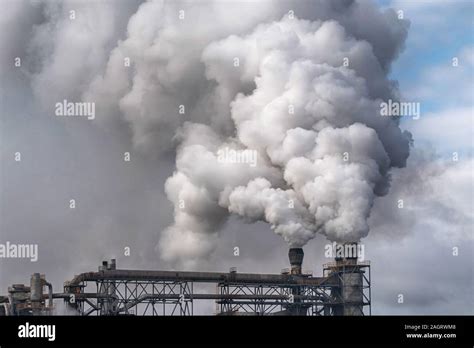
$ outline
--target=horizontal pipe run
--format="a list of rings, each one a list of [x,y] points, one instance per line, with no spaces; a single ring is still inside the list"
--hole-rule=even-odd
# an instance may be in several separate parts
[[[326,286],[334,286],[338,285],[331,278],[325,277],[314,277],[300,276],[281,274],[263,274],[241,273],[196,272],[182,271],[156,271],[134,270],[107,270],[105,271],[83,273],[75,277],[69,282],[65,283],[65,286],[77,286],[86,281],[104,281],[108,280],[115,281],[119,280],[130,281],[156,281],[191,282],[214,283],[241,284],[278,284],[285,285],[292,284],[297,285]]]
[[[258,300],[264,300],[268,299],[279,300],[286,300],[290,297],[286,295],[255,295],[251,294],[247,295],[243,294],[210,294],[203,293],[201,294],[191,294],[193,295],[185,294],[144,294],[139,297],[139,301],[152,300],[158,300],[156,301],[171,299],[169,300],[179,299],[182,295],[185,300],[237,300],[241,299]],[[94,293],[79,293],[74,295],[76,301],[84,300],[88,298],[93,298],[104,299],[111,298],[118,299],[118,297],[106,294]],[[319,300],[325,297],[320,295],[318,296],[294,295],[294,299],[309,300]],[[54,299],[69,299],[72,294],[68,293],[57,293],[52,295]]]

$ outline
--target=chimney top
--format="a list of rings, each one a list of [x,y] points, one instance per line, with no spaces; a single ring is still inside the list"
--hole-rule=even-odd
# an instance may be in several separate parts
[[[290,248],[288,254],[291,267],[291,274],[301,274],[302,272],[302,265],[304,256],[304,252],[302,248]]]

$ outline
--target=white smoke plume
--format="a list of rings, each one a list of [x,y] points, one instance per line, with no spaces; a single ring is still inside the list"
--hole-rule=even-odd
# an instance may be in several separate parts
[[[402,48],[407,34],[408,22],[398,18],[394,10],[382,12],[370,1],[334,0],[336,1],[211,1],[191,3],[187,1],[99,2],[93,7],[83,7],[77,2],[35,4],[41,10],[35,32],[29,46],[30,53],[41,58],[29,71],[35,96],[46,106],[66,98],[97,102],[97,123],[128,128],[135,148],[155,156],[176,156],[175,172],[166,182],[165,189],[168,199],[174,206],[174,223],[161,233],[158,249],[163,260],[191,263],[210,254],[214,250],[220,229],[232,213],[249,222],[264,221],[291,246],[302,246],[319,232],[336,241],[358,241],[369,233],[367,222],[375,197],[388,193],[391,167],[404,167],[409,153],[410,134],[400,131],[397,119],[379,116],[380,102],[398,98],[397,84],[387,78],[391,64]],[[235,155],[247,151],[256,155],[255,165],[220,160],[221,150]],[[66,19],[71,9],[77,10],[77,20],[71,21]],[[81,33],[73,41],[67,33]],[[55,39],[45,46],[46,37]]]
[[[167,260],[198,258],[212,252],[219,229],[230,214],[237,214],[249,222],[264,221],[292,247],[303,246],[319,232],[334,241],[358,241],[368,234],[368,220],[375,197],[388,192],[390,167],[403,167],[408,156],[410,136],[399,129],[397,120],[379,117],[380,104],[387,95],[396,96],[396,90],[386,76],[387,71],[369,41],[358,39],[337,21],[311,21],[283,16],[280,20],[259,25],[247,35],[233,35],[221,40],[212,42],[203,50],[201,58],[206,66],[206,79],[216,82],[213,93],[229,103],[233,132],[214,134],[219,131],[213,125],[187,124],[177,153],[176,172],[166,183],[167,194],[175,206],[175,223],[164,231],[159,250]],[[258,165],[256,169],[243,165],[219,163],[217,153],[227,147],[252,150],[258,152]],[[350,62],[348,66],[342,65],[345,58]]]

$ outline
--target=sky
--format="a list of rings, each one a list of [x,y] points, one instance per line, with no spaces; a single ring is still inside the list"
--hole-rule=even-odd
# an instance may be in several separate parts
[[[218,238],[210,240],[186,239],[191,246],[197,245],[208,254],[204,257],[184,249],[185,241],[181,240],[175,253],[192,256],[193,262],[178,262],[165,251],[177,245],[163,237],[176,222],[172,190],[166,182],[176,171],[185,173],[192,164],[177,160],[185,157],[186,151],[176,145],[183,137],[192,144],[194,132],[204,139],[205,129],[175,132],[183,123],[169,117],[158,119],[149,111],[157,108],[170,115],[178,96],[195,101],[195,117],[204,124],[211,124],[221,137],[226,136],[230,122],[212,118],[208,102],[215,92],[219,97],[212,107],[225,115],[236,90],[248,97],[255,87],[252,64],[242,76],[236,76],[219,66],[219,57],[226,57],[226,48],[237,45],[251,52],[246,40],[260,39],[258,25],[280,19],[292,4],[237,4],[245,19],[238,21],[216,10],[223,20],[210,21],[204,13],[191,39],[181,37],[172,20],[153,25],[156,6],[135,1],[89,2],[79,7],[75,2],[42,8],[41,2],[1,0],[9,14],[0,20],[1,107],[0,242],[38,243],[39,261],[0,259],[0,294],[12,283],[27,283],[32,272],[44,273],[58,292],[63,282],[82,272],[95,270],[102,260],[116,258],[119,268],[142,269],[202,269],[224,272],[235,265],[239,271],[277,273],[288,266],[287,256],[288,244],[263,221],[255,222],[233,214],[219,226]],[[395,1],[374,1],[381,12],[389,8],[403,11],[403,19],[410,22],[405,40],[402,31],[385,32],[389,37],[369,36],[372,20],[364,24],[358,15],[338,16],[324,4],[305,13],[305,1],[296,14],[308,19],[334,17],[359,40],[370,40],[379,61],[392,61],[387,78],[397,81],[401,100],[421,103],[420,119],[401,118],[400,128],[411,132],[413,141],[405,168],[390,168],[390,189],[386,195],[376,197],[368,219],[369,233],[361,240],[372,269],[372,314],[474,314],[473,175],[473,123],[474,6],[471,1]],[[88,99],[97,98],[98,119],[91,123],[79,118],[52,117],[51,105],[60,97]],[[325,235],[319,234],[305,246],[305,268],[321,276],[325,245],[330,242]],[[124,74],[117,67],[127,53],[136,61],[135,69]],[[80,15],[75,23],[61,17],[77,7]],[[391,95],[382,88],[370,87],[370,97]],[[375,81],[378,73],[366,73],[361,62],[360,74],[368,81]],[[22,56],[24,69],[13,68],[11,61]],[[215,70],[194,69],[194,62],[203,62]],[[177,8],[164,6],[161,10],[165,19]],[[220,90],[208,82],[212,77],[224,88]],[[124,152],[131,152],[131,162],[123,161]],[[372,57],[360,44],[362,57]],[[78,206],[73,210],[68,206],[72,197]],[[21,152],[21,162],[14,161],[15,152]],[[240,256],[234,256],[234,246],[240,247]],[[341,47],[354,44],[348,38]],[[123,255],[128,246],[131,255]],[[217,141],[209,135],[209,143]]]
[[[380,6],[403,10],[403,15],[410,20],[410,30],[404,51],[393,65],[391,77],[398,80],[403,100],[420,101],[423,115],[419,120],[404,119],[401,125],[413,133],[415,150],[431,157],[427,165],[436,163],[449,166],[445,172],[439,176],[431,186],[432,196],[425,198],[415,195],[416,200],[435,205],[435,199],[450,201],[449,206],[454,207],[458,204],[466,205],[465,212],[471,216],[464,232],[466,237],[461,244],[456,240],[457,235],[453,224],[448,222],[442,223],[435,215],[419,212],[415,217],[420,226],[404,240],[399,247],[410,259],[397,267],[400,277],[404,274],[408,277],[402,282],[413,287],[415,283],[436,297],[435,304],[424,304],[418,309],[423,313],[443,313],[445,306],[454,306],[453,291],[443,289],[442,280],[434,280],[435,275],[444,279],[453,268],[447,267],[446,256],[451,257],[443,245],[449,244],[460,244],[466,252],[466,270],[462,272],[464,261],[459,264],[459,277],[465,277],[471,290],[473,285],[473,250],[472,237],[474,232],[472,222],[473,189],[472,182],[472,161],[474,140],[473,133],[473,49],[474,35],[473,22],[474,18],[472,1],[405,1],[379,1]],[[426,271],[434,276],[429,284],[422,285],[414,280],[420,273],[412,258],[417,252],[423,255],[424,262],[442,266]],[[473,313],[473,297],[466,292],[466,313]],[[453,208],[451,212],[454,224],[465,218],[455,214],[461,209]],[[465,181],[459,179],[455,172],[460,174],[465,169]],[[392,307],[395,313],[406,313],[405,309]],[[460,162],[453,162],[453,156],[455,152],[459,154]],[[459,67],[452,67],[454,57],[458,57]],[[455,167],[463,161],[464,169]],[[425,205],[424,209],[418,205],[418,210],[430,210]],[[439,309],[428,310],[428,305]],[[430,239],[434,244],[425,245]],[[383,309],[378,306],[379,313],[383,313]]]

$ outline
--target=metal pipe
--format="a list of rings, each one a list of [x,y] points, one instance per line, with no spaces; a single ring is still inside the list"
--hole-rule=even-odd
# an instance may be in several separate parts
[[[41,315],[41,308],[42,304],[43,290],[42,281],[40,273],[35,273],[31,275],[30,282],[30,295],[31,307],[32,315]]]
[[[110,270],[108,271],[83,273],[76,276],[70,281],[65,283],[65,287],[72,287],[77,286],[86,281],[109,280],[163,281],[183,282],[187,281],[207,283],[246,284],[279,284],[286,285],[290,284],[299,285],[330,286],[337,286],[333,279],[325,277],[308,277],[296,275],[274,274],[231,273],[175,271],[156,271],[134,270]]]
[[[48,288],[48,307],[52,309],[53,307],[53,291],[52,284],[48,282],[45,279],[44,283]]]
[[[35,273],[31,275],[30,282],[30,300],[33,302],[40,302],[42,298],[42,282],[41,278],[40,273]]]

